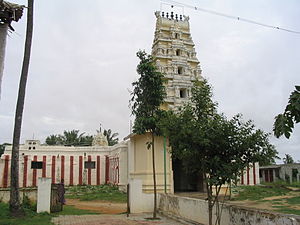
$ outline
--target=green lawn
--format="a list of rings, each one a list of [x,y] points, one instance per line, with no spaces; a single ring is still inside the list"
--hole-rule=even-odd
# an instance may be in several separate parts
[[[287,194],[290,190],[289,190],[283,185],[279,185],[275,183],[276,184],[270,184],[258,186],[241,186],[237,187],[234,191],[238,192],[238,195],[234,196],[233,200],[261,200],[264,198],[274,196],[283,196]]]
[[[52,225],[51,220],[51,218],[56,216],[63,215],[78,215],[93,214],[97,214],[99,213],[89,211],[87,210],[83,210],[75,208],[72,206],[64,206],[62,212],[54,213],[50,214],[46,213],[36,213],[34,209],[31,209],[25,208],[25,216],[21,218],[16,219],[9,216],[9,208],[8,204],[0,202],[0,224],[3,225]]]
[[[127,200],[127,194],[118,190],[118,187],[114,186],[107,185],[93,186],[85,185],[87,186],[75,186],[69,187],[67,188],[66,197],[67,198],[79,199],[83,201],[97,200],[101,200],[113,202],[118,202],[125,203]]]
[[[294,207],[300,205],[300,194],[299,190],[294,190],[289,187],[297,188],[300,187],[299,183],[288,184],[283,182],[278,182],[276,183],[269,183],[258,186],[239,186],[233,190],[237,193],[232,200],[236,200],[240,201],[245,200],[250,200],[259,203],[265,202],[269,202],[274,210],[275,211],[283,213],[290,214],[300,215],[300,210]],[[273,196],[282,196],[278,199],[269,200],[265,198]],[[285,197],[289,195],[291,197]]]

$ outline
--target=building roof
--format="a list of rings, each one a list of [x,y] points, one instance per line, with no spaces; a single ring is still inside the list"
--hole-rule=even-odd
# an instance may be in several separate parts
[[[273,169],[282,167],[287,166],[300,166],[300,163],[292,163],[290,164],[279,164],[264,166],[260,166],[259,170],[260,169]]]

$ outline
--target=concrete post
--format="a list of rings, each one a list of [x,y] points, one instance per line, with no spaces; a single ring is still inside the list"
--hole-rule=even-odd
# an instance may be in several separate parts
[[[43,212],[47,212],[50,213],[51,199],[51,178],[38,178],[38,184],[37,203],[37,213]]]

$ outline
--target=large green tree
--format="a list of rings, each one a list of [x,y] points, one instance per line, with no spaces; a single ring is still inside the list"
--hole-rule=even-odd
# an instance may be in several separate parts
[[[132,113],[135,117],[133,132],[139,134],[144,134],[149,131],[151,136],[151,141],[147,145],[148,149],[152,149],[152,164],[153,174],[154,196],[154,203],[153,218],[157,218],[157,197],[156,182],[155,159],[155,145],[154,147],[155,136],[160,135],[160,130],[158,124],[160,120],[162,113],[160,106],[163,104],[165,95],[166,95],[165,90],[163,83],[163,76],[157,69],[155,65],[154,58],[150,55],[149,55],[144,51],[140,51],[136,53],[140,61],[137,67],[137,72],[140,76],[138,81],[132,83],[134,89],[131,95],[131,105]]]
[[[282,114],[278,114],[275,118],[274,126],[273,127],[274,135],[278,138],[283,135],[287,138],[289,138],[293,130],[294,126],[295,123],[299,123],[300,121],[300,86],[295,86],[295,90],[290,94],[289,100],[284,112]]]
[[[23,112],[24,105],[27,80],[30,60],[33,31],[33,12],[34,0],[28,0],[27,24],[26,33],[24,52],[22,68],[19,85],[18,99],[17,100],[15,118],[13,137],[12,155],[11,164],[11,170],[10,195],[10,199],[9,206],[11,215],[18,217],[22,215],[23,211],[20,206],[19,185],[19,147],[21,131]]]
[[[271,157],[267,154],[271,152],[276,155],[276,151],[272,145],[268,142],[268,135],[261,130],[255,128],[252,121],[243,122],[241,115],[237,115],[229,120],[222,114],[217,113],[217,104],[212,101],[212,94],[210,86],[209,86],[205,80],[195,82],[195,86],[192,90],[191,104],[186,105],[183,109],[176,113],[170,112],[168,117],[164,119],[161,126],[165,127],[166,134],[169,138],[169,142],[172,148],[172,157],[180,159],[188,172],[203,176],[207,191],[208,206],[209,212],[209,224],[212,225],[213,208],[215,205],[217,214],[217,224],[220,224],[220,219],[221,211],[219,206],[218,197],[222,185],[230,182],[240,175],[242,170],[254,162]]]

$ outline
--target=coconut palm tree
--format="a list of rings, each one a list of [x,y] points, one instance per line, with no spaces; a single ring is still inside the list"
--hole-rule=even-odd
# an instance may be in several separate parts
[[[67,131],[65,130],[63,134],[63,136],[64,144],[68,146],[71,145],[78,146],[80,142],[80,139],[83,137],[84,133],[79,134],[79,130],[75,130]]]
[[[26,31],[25,46],[24,53],[23,62],[20,80],[19,86],[19,90],[16,108],[14,129],[13,136],[13,140],[11,166],[11,172],[10,195],[10,202],[9,206],[11,215],[17,217],[22,216],[24,213],[21,208],[20,204],[19,191],[19,147],[21,131],[22,120],[24,104],[26,88],[29,67],[31,51],[32,40],[33,32],[33,12],[34,0],[28,0],[27,26]]]
[[[106,136],[108,143],[109,146],[112,146],[118,143],[119,138],[116,137],[120,134],[116,133],[112,133],[111,129],[107,129],[109,130],[104,130],[104,133],[103,131],[104,136]]]

